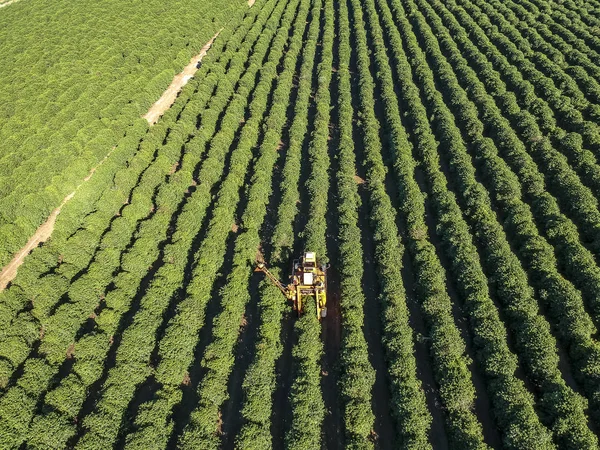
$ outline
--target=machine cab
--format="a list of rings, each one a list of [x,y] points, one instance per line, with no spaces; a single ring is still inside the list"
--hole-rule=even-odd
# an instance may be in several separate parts
[[[307,252],[302,259],[303,267],[303,285],[313,285],[315,282],[316,276],[316,258],[314,252]]]
[[[294,261],[294,272],[297,278],[297,282],[305,286],[312,286],[316,284],[317,278],[317,266],[316,257],[314,252],[306,252],[299,260]]]

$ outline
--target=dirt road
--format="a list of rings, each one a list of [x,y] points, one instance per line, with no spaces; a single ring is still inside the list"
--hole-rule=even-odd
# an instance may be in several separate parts
[[[9,0],[9,1],[2,3],[0,3],[0,8],[2,8],[10,5],[20,0]]]
[[[81,183],[74,191],[64,198],[60,206],[53,210],[48,218],[36,231],[26,244],[0,272],[0,292],[6,288],[12,280],[16,277],[18,268],[22,265],[26,256],[36,247],[41,243],[45,242],[52,234],[57,217],[66,203],[74,196],[81,185]],[[151,125],[155,124],[159,119],[172,105],[176,99],[178,94],[183,87],[193,76],[198,69],[199,64],[221,31],[220,29],[206,44],[201,50],[199,54],[193,57],[181,73],[175,76],[171,84],[156,103],[152,106],[144,117]],[[114,149],[114,147],[101,162],[91,170],[82,183],[89,181],[96,170],[110,155]],[[9,2],[0,4],[0,7],[6,6],[18,0],[10,0]]]
[[[109,153],[94,167],[90,171],[88,175],[84,178],[81,184],[77,186],[75,190],[65,197],[60,205],[52,211],[48,218],[36,231],[26,244],[0,272],[0,292],[5,289],[12,280],[16,277],[18,268],[22,265],[26,256],[41,243],[45,242],[52,234],[57,217],[66,203],[73,198],[79,188],[86,182],[90,180],[97,169],[102,165],[115,149],[114,146]]]
[[[143,117],[152,125],[156,123],[159,119],[172,105],[175,101],[178,94],[181,90],[194,75],[198,69],[200,63],[208,51],[219,34],[221,30],[218,31],[205,45],[201,50],[199,54],[193,57],[183,71],[174,77],[172,82],[159,99],[158,101],[153,104],[149,110]]]

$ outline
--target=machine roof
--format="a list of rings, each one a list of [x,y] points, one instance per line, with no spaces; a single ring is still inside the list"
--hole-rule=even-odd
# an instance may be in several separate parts
[[[315,261],[315,253],[313,252],[306,252],[304,258],[305,256],[305,260],[311,262]]]

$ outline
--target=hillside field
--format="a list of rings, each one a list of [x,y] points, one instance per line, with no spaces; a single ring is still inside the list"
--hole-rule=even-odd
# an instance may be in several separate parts
[[[59,213],[50,239],[33,249],[0,297],[0,449],[380,449],[562,449],[600,449],[600,0],[257,0],[250,8],[247,1],[21,0],[0,10],[0,264],[5,265],[70,191],[80,186]],[[314,298],[299,318],[279,290],[253,268],[263,259],[285,283],[294,259],[311,250],[328,268],[328,317],[318,321]],[[141,118],[173,78],[218,31],[197,72],[154,126]]]

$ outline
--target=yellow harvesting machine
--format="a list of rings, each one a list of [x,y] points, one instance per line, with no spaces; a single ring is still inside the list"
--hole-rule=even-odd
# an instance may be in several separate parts
[[[264,262],[258,262],[255,271],[264,272],[268,279],[279,288],[286,298],[293,302],[293,308],[299,316],[303,313],[304,297],[309,296],[314,296],[316,301],[318,319],[325,318],[327,313],[326,300],[327,283],[326,276],[327,266],[323,265],[319,266],[314,252],[305,252],[303,256],[298,260],[294,260],[292,272],[290,276],[290,282],[286,285],[279,280],[269,271]]]

